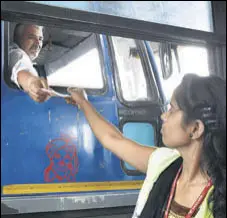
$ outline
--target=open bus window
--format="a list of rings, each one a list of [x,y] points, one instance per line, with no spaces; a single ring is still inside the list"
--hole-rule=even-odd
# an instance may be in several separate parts
[[[197,74],[201,76],[208,76],[209,74],[208,56],[208,52],[206,47],[193,46],[189,45],[181,45],[177,44],[169,43],[149,42],[150,47],[152,50],[161,82],[164,93],[167,101],[169,101],[172,95],[173,91],[180,83],[184,75],[189,73],[193,73]]]
[[[29,61],[31,66],[27,68],[29,69],[33,68],[37,75],[37,76],[46,78],[49,86],[60,93],[66,93],[67,87],[76,87],[85,88],[88,93],[95,94],[100,94],[104,92],[106,88],[105,85],[105,79],[103,69],[103,62],[102,53],[100,47],[99,36],[93,33],[49,27],[43,27],[43,40],[41,49],[37,57],[33,60],[28,60],[30,56],[27,56],[26,65]],[[5,63],[5,82],[12,88],[20,88],[20,87],[16,80],[12,75],[15,70],[12,68],[12,64],[15,56],[10,55],[11,49],[14,48],[18,48],[18,46],[13,39],[16,23],[6,22],[5,32],[8,28],[8,37],[6,37],[5,41],[8,46],[6,50],[8,59]],[[18,64],[15,60],[13,64]],[[26,66],[22,69],[27,69]]]
[[[151,96],[148,84],[146,79],[144,70],[141,58],[140,51],[134,39],[125,38],[119,37],[111,37],[112,41],[117,70],[117,75],[119,80],[120,86],[120,90],[124,100],[129,102],[142,101],[147,101],[151,100]]]

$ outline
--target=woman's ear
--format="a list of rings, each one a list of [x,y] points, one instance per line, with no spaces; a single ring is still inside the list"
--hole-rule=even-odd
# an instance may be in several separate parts
[[[202,138],[200,137],[204,134],[205,128],[204,123],[200,120],[195,120],[193,123],[192,130],[190,134],[190,138],[193,139],[197,139]]]

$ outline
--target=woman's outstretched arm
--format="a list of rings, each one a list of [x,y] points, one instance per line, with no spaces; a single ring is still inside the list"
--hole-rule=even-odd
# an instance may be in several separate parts
[[[157,148],[153,147],[149,147],[143,146],[135,142],[124,137],[120,131],[113,125],[104,119],[96,110],[91,104],[90,102],[86,100],[81,90],[75,91],[69,90],[70,94],[71,94],[71,98],[66,99],[67,102],[76,105],[76,103],[83,112],[93,132],[97,138],[104,147],[112,152],[121,159],[125,161],[140,171],[146,173],[150,154]]]

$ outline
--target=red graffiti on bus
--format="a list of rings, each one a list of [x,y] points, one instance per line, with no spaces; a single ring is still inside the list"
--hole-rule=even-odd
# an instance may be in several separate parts
[[[44,181],[47,182],[60,181],[75,182],[76,180],[76,175],[78,172],[78,167],[79,165],[77,153],[76,146],[73,142],[73,140],[70,136],[64,135],[59,138],[51,140],[47,145],[46,148],[46,153],[50,161],[50,163],[48,167],[44,170]]]

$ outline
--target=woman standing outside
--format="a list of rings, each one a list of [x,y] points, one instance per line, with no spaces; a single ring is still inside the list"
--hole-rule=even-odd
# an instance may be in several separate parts
[[[67,102],[79,106],[84,113],[95,135],[104,147],[112,152],[125,161],[146,174],[146,178],[140,192],[134,213],[132,218],[165,218],[184,217],[188,218],[192,217],[201,218],[222,218],[226,217],[226,110],[226,83],[221,79],[217,77],[202,77],[192,74],[187,74],[183,79],[181,83],[175,90],[171,100],[170,109],[161,115],[163,123],[161,132],[163,141],[166,146],[161,148],[153,147],[145,147],[140,145],[135,142],[125,138],[116,128],[105,120],[84,97],[81,91],[75,91],[68,89],[72,97],[66,99]]]

